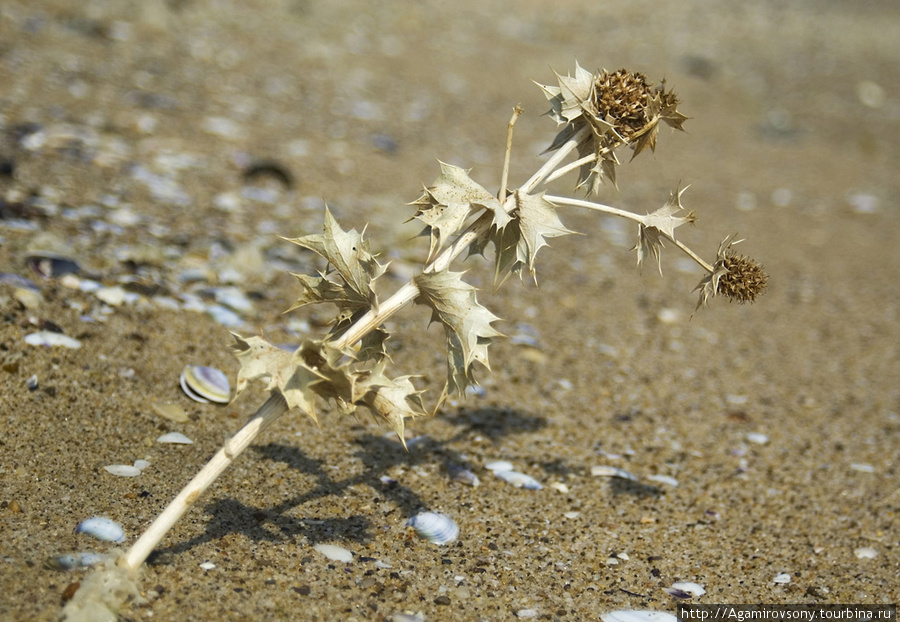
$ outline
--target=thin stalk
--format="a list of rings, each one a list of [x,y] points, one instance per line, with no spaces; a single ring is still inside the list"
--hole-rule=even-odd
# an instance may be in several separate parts
[[[281,416],[289,411],[286,401],[280,393],[274,392],[269,398],[246,423],[215,455],[194,477],[170,503],[133,545],[119,562],[120,566],[130,570],[135,570],[142,564],[168,531],[211,485],[253,441],[256,437]]]
[[[644,223],[644,216],[598,203],[566,197],[545,195],[545,199],[557,205],[566,205],[584,208],[629,219],[642,224]],[[678,240],[671,237],[663,232],[664,237],[670,241],[708,272],[712,273],[715,268],[700,257],[688,247]]]
[[[579,143],[589,130],[589,127],[584,127],[575,134],[572,138],[559,148],[556,152],[533,176],[521,186],[520,191],[526,194],[529,194],[552,173],[569,154],[572,150],[576,149]]]
[[[507,140],[499,192],[498,190],[498,200],[502,203],[505,199],[507,195],[507,187],[512,145],[514,126],[518,118],[524,111],[520,106],[514,107],[512,116],[508,124]]]

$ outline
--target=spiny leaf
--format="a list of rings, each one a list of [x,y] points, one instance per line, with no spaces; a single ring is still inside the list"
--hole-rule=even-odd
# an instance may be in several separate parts
[[[551,108],[548,114],[556,120],[558,124],[569,123],[580,116],[583,112],[582,103],[589,99],[593,83],[593,75],[581,67],[576,61],[575,76],[562,76],[555,72],[559,86],[547,86],[536,83],[544,92],[550,102]]]
[[[517,193],[517,217],[519,228],[519,238],[517,244],[517,261],[521,264],[527,265],[530,273],[536,282],[535,258],[538,251],[547,244],[546,239],[574,233],[563,225],[557,214],[556,206],[544,198],[544,193],[533,195]]]
[[[335,400],[339,408],[345,412],[353,410],[354,377],[349,368],[349,361],[341,363],[349,355],[332,347],[327,343],[307,339],[292,353],[273,346],[261,337],[244,338],[232,332],[235,342],[231,348],[241,364],[237,385],[237,393],[243,391],[251,380],[268,379],[266,390],[279,391],[284,397],[289,407],[298,408],[317,422],[315,403],[317,397]]]
[[[642,267],[643,261],[650,254],[657,260],[658,270],[662,275],[660,254],[664,238],[675,240],[674,230],[679,226],[685,223],[693,223],[696,219],[694,213],[690,211],[685,217],[675,215],[684,210],[679,198],[688,187],[672,192],[664,205],[654,212],[643,217],[639,229],[639,242],[631,249],[637,251],[637,258],[638,266]]]
[[[324,258],[337,272],[343,280],[347,287],[361,299],[374,306],[378,303],[372,287],[372,282],[385,272],[385,266],[379,264],[368,248],[368,242],[364,240],[364,235],[355,230],[345,231],[341,229],[328,208],[325,210],[324,233],[309,235],[297,238],[284,238],[289,241],[314,252]],[[354,296],[348,292],[346,297],[350,300]]]
[[[292,273],[298,280],[303,290],[294,303],[286,312],[292,311],[306,305],[328,302],[336,304],[341,309],[349,309],[353,311],[363,308],[369,309],[369,301],[353,289],[330,280],[322,273],[316,276]]]
[[[405,419],[427,415],[421,399],[421,392],[416,389],[411,381],[412,376],[404,376],[391,379],[384,374],[384,363],[379,363],[364,378],[360,378],[357,383],[357,390],[363,393],[360,399],[373,413],[386,421],[398,435],[405,448],[406,446],[404,434],[405,426]]]
[[[280,391],[290,408],[297,407],[317,423],[315,404],[316,394],[312,387],[316,383],[322,380],[322,376],[310,369],[293,364],[293,354],[271,345],[264,339],[256,336],[245,339],[232,332],[235,343],[230,347],[241,364],[237,382],[236,395],[242,392],[253,379],[268,379],[266,389],[270,391]]]
[[[475,288],[461,280],[464,273],[445,271],[419,274],[413,279],[420,292],[415,302],[429,306],[432,310],[432,321],[440,321],[446,329],[448,340],[448,384],[452,391],[461,393],[468,384],[473,384],[472,367],[475,361],[489,368],[487,348],[492,338],[502,335],[490,325],[500,319],[476,301]]]
[[[419,220],[429,228],[431,243],[428,260],[430,261],[449,237],[460,231],[468,218],[472,213],[481,209],[488,209],[494,212],[495,223],[502,227],[508,219],[498,200],[485,189],[470,178],[467,170],[440,161],[442,173],[431,186],[426,188],[424,194],[412,204],[420,207],[413,217]]]

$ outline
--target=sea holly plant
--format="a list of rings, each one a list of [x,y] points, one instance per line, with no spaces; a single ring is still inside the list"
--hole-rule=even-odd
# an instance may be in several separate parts
[[[242,365],[237,380],[238,395],[253,381],[263,381],[271,396],[171,502],[130,549],[89,580],[69,606],[74,611],[94,598],[111,604],[131,573],[140,567],[165,534],[211,484],[271,423],[294,409],[317,421],[317,405],[330,401],[339,412],[352,412],[361,406],[389,424],[403,443],[406,420],[430,414],[411,376],[391,376],[385,342],[388,337],[385,321],[410,303],[426,306],[446,333],[447,375],[435,412],[447,395],[462,395],[475,381],[479,366],[489,369],[488,346],[501,335],[493,325],[499,318],[478,302],[475,288],[451,265],[463,254],[493,255],[495,288],[513,274],[537,281],[536,258],[549,239],[571,233],[558,215],[561,207],[586,209],[633,221],[636,225],[635,253],[639,268],[650,257],[661,271],[661,251],[668,243],[688,255],[702,269],[697,310],[719,295],[740,302],[753,302],[766,288],[767,276],[759,264],[734,252],[735,236],[727,236],[718,247],[714,263],[707,262],[676,238],[676,228],[697,219],[680,204],[684,189],[674,189],[661,207],[640,215],[593,201],[603,184],[615,184],[619,158],[630,150],[631,158],[655,148],[661,124],[680,131],[687,118],[678,109],[678,97],[664,85],[651,83],[643,74],[623,70],[589,72],[576,64],[574,75],[557,75],[557,85],[539,85],[551,104],[549,114],[559,128],[547,151],[550,155],[531,177],[510,192],[507,188],[513,126],[522,111],[516,108],[510,121],[499,194],[491,194],[464,169],[441,162],[441,175],[410,205],[429,238],[429,248],[421,270],[396,291],[387,294],[380,279],[387,267],[378,260],[363,232],[343,228],[326,208],[322,232],[285,240],[319,255],[326,267],[316,274],[296,274],[300,293],[291,310],[326,304],[336,307],[334,319],[325,335],[306,336],[292,353],[276,347],[259,336],[233,335],[232,349]],[[571,172],[577,175],[574,186],[585,198],[550,195],[547,184]]]

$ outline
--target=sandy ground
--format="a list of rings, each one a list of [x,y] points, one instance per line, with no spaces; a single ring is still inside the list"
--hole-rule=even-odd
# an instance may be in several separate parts
[[[619,169],[619,190],[605,189],[601,201],[643,213],[659,207],[676,184],[692,184],[682,200],[701,220],[681,238],[711,260],[722,237],[739,231],[744,251],[767,266],[772,286],[756,305],[717,301],[691,318],[700,271],[672,249],[664,251],[663,276],[634,267],[632,227],[569,210],[565,225],[586,235],[558,238],[539,258],[540,289],[514,282],[479,299],[503,319],[503,332],[535,339],[529,347],[508,339],[493,346],[483,394],[445,405],[437,417],[413,423],[410,453],[369,417],[341,420],[325,411],[320,428],[301,415],[290,415],[265,434],[168,535],[139,580],[145,604],[126,603],[122,619],[389,620],[397,612],[421,613],[426,620],[590,620],[617,608],[674,610],[677,601],[664,590],[678,580],[700,583],[707,603],[896,603],[900,598],[900,496],[899,291],[900,13],[895,2],[563,2],[89,2],[11,1],[0,6],[0,272],[32,279],[41,295],[22,295],[10,281],[0,285],[0,619],[51,621],[86,570],[49,570],[44,560],[63,553],[112,549],[72,529],[87,516],[106,515],[124,526],[127,546],[265,397],[255,388],[227,406],[191,402],[177,386],[185,364],[213,365],[235,377],[227,327],[182,303],[188,290],[207,305],[227,280],[251,304],[240,312],[244,332],[286,343],[323,317],[282,313],[298,291],[290,272],[317,268],[311,257],[281,239],[319,230],[325,200],[344,227],[367,228],[373,248],[394,261],[387,287],[398,287],[427,250],[405,207],[438,173],[437,159],[466,167],[488,189],[498,186],[507,119],[515,103],[527,109],[517,128],[511,184],[521,183],[535,168],[554,131],[543,96],[530,80],[553,83],[552,69],[629,67],[674,86],[690,119],[683,134],[662,133],[658,150]],[[395,373],[420,374],[433,402],[445,375],[440,333],[422,309],[410,309],[390,322]],[[79,262],[82,280],[126,286],[130,300],[111,307],[61,278],[42,279],[27,268],[26,257],[50,250]],[[446,512],[460,524],[459,541],[441,548],[416,537],[404,523],[421,509]],[[504,459],[544,484],[541,490],[515,489],[483,468]],[[59,329],[82,344],[80,349],[27,346],[24,337],[43,328]],[[114,477],[101,467],[142,459],[151,464],[136,478]],[[174,401],[190,416],[183,424],[163,419],[150,405]],[[350,563],[330,561],[312,547],[323,542],[352,550]],[[447,465],[467,466],[482,482],[473,488],[448,477]],[[472,258],[465,264],[474,283],[489,284],[491,265]],[[638,481],[591,475],[600,464],[625,469]],[[163,445],[154,440],[170,430],[189,435],[193,445]]]

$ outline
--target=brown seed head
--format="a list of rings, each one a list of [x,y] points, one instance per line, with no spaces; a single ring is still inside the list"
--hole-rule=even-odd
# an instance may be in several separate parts
[[[599,74],[595,79],[592,97],[593,113],[599,118],[613,124],[615,130],[627,143],[639,131],[654,120],[650,112],[650,101],[654,91],[644,74],[631,72],[621,69],[612,73],[605,71]]]
[[[723,295],[734,301],[742,303],[755,301],[756,297],[763,293],[767,286],[768,276],[761,265],[752,260],[729,249],[725,254],[722,264],[725,270],[718,281],[716,291],[717,295]]]

